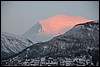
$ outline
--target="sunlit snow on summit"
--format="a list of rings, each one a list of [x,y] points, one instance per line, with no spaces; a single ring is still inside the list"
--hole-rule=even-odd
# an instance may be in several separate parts
[[[42,27],[42,31],[45,32],[52,33],[53,34],[62,33],[62,30],[72,27],[77,24],[86,22],[91,21],[92,21],[92,20],[79,16],[71,16],[60,14],[55,16],[42,20],[40,20],[39,23],[40,23]]]

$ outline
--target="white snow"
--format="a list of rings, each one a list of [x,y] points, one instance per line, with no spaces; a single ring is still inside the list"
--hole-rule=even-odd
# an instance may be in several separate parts
[[[12,52],[17,53],[21,51],[27,47],[33,45],[33,44],[28,42],[27,39],[24,38],[20,36],[8,33],[2,32],[1,35],[1,43],[2,49],[1,47],[2,52],[7,52],[8,53],[12,51]]]
[[[53,37],[63,34],[67,31],[73,27],[68,27],[64,29],[57,34],[52,34],[47,32],[43,32],[42,27],[39,23],[36,23],[36,24],[22,35],[24,37],[29,39],[35,43],[48,41],[52,39]]]

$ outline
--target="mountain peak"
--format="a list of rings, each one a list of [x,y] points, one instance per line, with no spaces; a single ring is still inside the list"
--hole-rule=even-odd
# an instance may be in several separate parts
[[[72,27],[77,24],[87,22],[92,21],[92,20],[79,16],[70,16],[62,14],[58,14],[58,15],[42,20],[39,21],[39,23],[40,23],[42,27],[42,31],[54,34],[56,34],[60,32],[64,29],[70,27]]]
[[[42,20],[41,20],[38,22],[31,28],[23,34],[23,36],[33,41],[34,42],[42,42],[47,41],[51,39],[55,36],[57,36],[63,34],[69,30],[73,27],[78,24],[88,22],[92,20],[79,16],[71,16],[60,14],[53,16],[49,18]]]

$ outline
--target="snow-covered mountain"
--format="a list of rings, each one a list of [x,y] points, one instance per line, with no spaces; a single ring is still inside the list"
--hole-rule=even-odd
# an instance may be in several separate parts
[[[42,28],[42,27],[38,21],[34,26],[24,33],[22,36],[29,39],[35,43],[36,43],[40,42],[49,40],[55,35],[49,34],[51,33],[43,32],[44,31],[40,32]]]
[[[6,58],[13,55],[18,53],[22,51],[24,49],[34,44],[32,43],[34,42],[32,42],[28,39],[22,37],[18,35],[10,34],[12,33],[1,32],[1,59]]]
[[[85,22],[91,21],[93,21],[86,18],[78,16],[69,16],[61,14],[55,16],[45,19],[46,20],[41,20],[35,24],[32,28],[25,32],[22,36],[27,37],[25,38],[31,39],[34,43],[47,41],[51,39],[56,36],[60,35],[64,33],[73,27],[74,25]]]
[[[98,62],[99,64],[99,22],[97,21],[90,21],[92,22],[88,22],[75,25],[74,27],[65,33],[56,37],[55,37],[52,39],[46,42],[37,43],[33,45],[22,51],[22,52],[15,56],[9,58],[15,58],[24,60],[23,62],[28,59],[34,59],[43,57],[47,58],[45,57],[64,57],[72,59],[74,59],[78,57],[84,58],[85,56],[86,58],[86,60],[91,60],[91,61],[95,67]],[[73,64],[72,62],[71,66]],[[14,64],[14,61],[13,62]]]
[[[77,55],[77,54],[81,56],[84,56],[89,55],[88,50],[91,50],[91,55],[96,57],[97,56],[98,58],[99,44],[99,23],[91,21],[92,22],[88,22],[80,24],[75,25],[74,27],[62,35],[60,35],[56,37],[55,37],[49,41],[45,42],[38,43],[31,46],[27,49],[22,52],[19,56],[23,58],[27,55],[27,58],[34,58],[38,57],[51,56],[60,56],[64,57],[64,56],[72,58],[73,57],[74,59]],[[27,52],[28,50],[28,54]]]

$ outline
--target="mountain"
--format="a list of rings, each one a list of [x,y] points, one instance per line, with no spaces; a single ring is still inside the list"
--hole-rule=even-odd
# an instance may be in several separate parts
[[[90,21],[92,22],[88,22],[75,25],[74,27],[65,33],[56,37],[55,37],[49,41],[45,42],[37,43],[31,46],[23,51],[22,52],[22,53],[18,55],[19,57],[24,58],[26,57],[27,54],[27,58],[35,58],[39,57],[54,56],[58,56],[74,58],[77,56],[85,56],[89,55],[93,56],[93,58],[97,59],[98,55],[99,55],[98,50],[99,52],[99,23],[95,21]]]
[[[22,35],[23,36],[29,39],[31,39],[34,43],[37,42],[35,43],[40,42],[44,42],[49,40],[56,36],[60,35],[64,33],[73,27],[74,25],[85,22],[91,21],[93,21],[86,18],[78,16],[69,16],[61,14],[60,14],[43,20],[41,20],[38,22],[31,28]]]
[[[11,56],[20,52],[26,48],[34,44],[33,43],[33,42],[28,39],[22,37],[18,35],[10,34],[12,33],[1,32],[1,59],[3,59]]]

